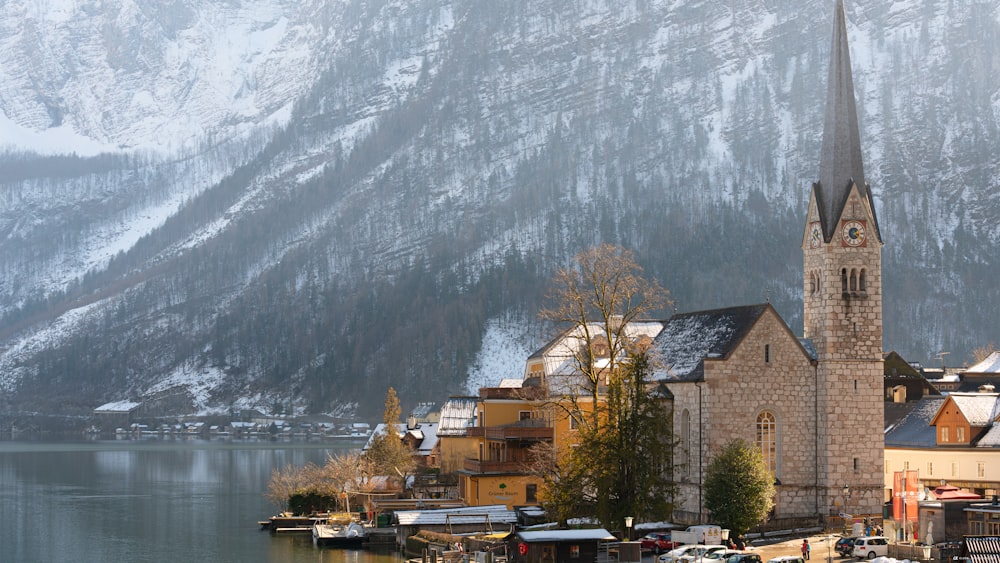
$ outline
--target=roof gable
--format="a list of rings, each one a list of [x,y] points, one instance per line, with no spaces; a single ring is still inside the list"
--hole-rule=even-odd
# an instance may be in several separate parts
[[[766,303],[673,315],[665,324],[664,328],[654,340],[653,349],[661,366],[655,369],[653,377],[657,380],[696,381],[704,378],[704,359],[727,359],[762,317],[768,312],[774,314],[790,338],[796,342],[807,357],[812,357],[803,345],[802,341],[795,337],[787,326],[770,304]]]
[[[990,426],[997,415],[997,400],[999,395],[995,393],[950,393],[929,424],[935,425],[943,411],[947,406],[954,404],[960,414],[971,427],[983,428]]]

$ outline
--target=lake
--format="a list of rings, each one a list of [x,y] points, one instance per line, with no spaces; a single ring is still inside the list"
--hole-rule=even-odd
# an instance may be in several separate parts
[[[3,508],[0,529],[0,562],[72,561],[105,562],[263,562],[386,563],[404,561],[397,553],[315,548],[307,536],[272,536],[256,524],[278,511],[264,496],[272,470],[287,465],[323,464],[328,455],[357,444],[163,440],[82,442],[0,441],[0,504]]]

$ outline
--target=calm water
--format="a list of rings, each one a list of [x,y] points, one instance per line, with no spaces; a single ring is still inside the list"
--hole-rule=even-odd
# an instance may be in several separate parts
[[[328,453],[337,452],[337,445],[187,441],[109,441],[72,443],[0,442],[0,562],[263,562],[386,563],[402,561],[395,553],[315,548],[308,537],[276,537],[259,530],[256,522],[277,511],[263,496],[272,470],[290,464],[323,463]]]

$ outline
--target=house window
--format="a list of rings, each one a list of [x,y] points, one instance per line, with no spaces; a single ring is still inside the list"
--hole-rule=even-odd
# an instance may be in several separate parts
[[[569,426],[570,430],[576,430],[579,428],[580,424],[579,420],[576,416],[571,414],[569,418]]]
[[[766,363],[770,363],[770,348],[769,344],[765,344],[764,349],[764,362]]]
[[[575,559],[580,558],[580,545],[570,545],[569,548],[569,557]]]
[[[776,450],[777,444],[777,429],[775,416],[770,411],[763,411],[758,416],[756,422],[756,429],[755,442],[761,453],[764,462],[769,471],[773,475],[777,476],[777,454]]]
[[[964,429],[964,427],[960,426],[959,425],[956,429],[956,438],[958,442],[963,443],[965,442]]]
[[[853,467],[855,472],[858,472],[860,468],[860,462],[859,458],[853,458]]]
[[[927,466],[927,470],[928,476],[933,476],[934,474],[933,467],[933,463],[928,461]]]
[[[985,463],[983,462],[977,462],[977,477],[980,478],[985,478]]]
[[[531,411],[519,411],[519,420],[521,421],[528,420],[532,418],[532,414]]]
[[[537,502],[537,484],[526,484],[525,497],[526,502]]]
[[[940,430],[940,441],[941,443],[945,443],[949,442],[949,428],[947,427],[941,427]]]
[[[959,469],[958,462],[952,462],[951,465],[951,477],[958,477],[959,473]]]

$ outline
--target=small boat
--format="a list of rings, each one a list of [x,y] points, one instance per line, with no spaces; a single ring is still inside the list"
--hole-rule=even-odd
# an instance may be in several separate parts
[[[324,523],[317,523],[313,525],[312,530],[313,541],[315,545],[322,547],[361,547],[365,539],[365,529],[361,524],[351,521],[347,523],[337,522],[331,519]]]

